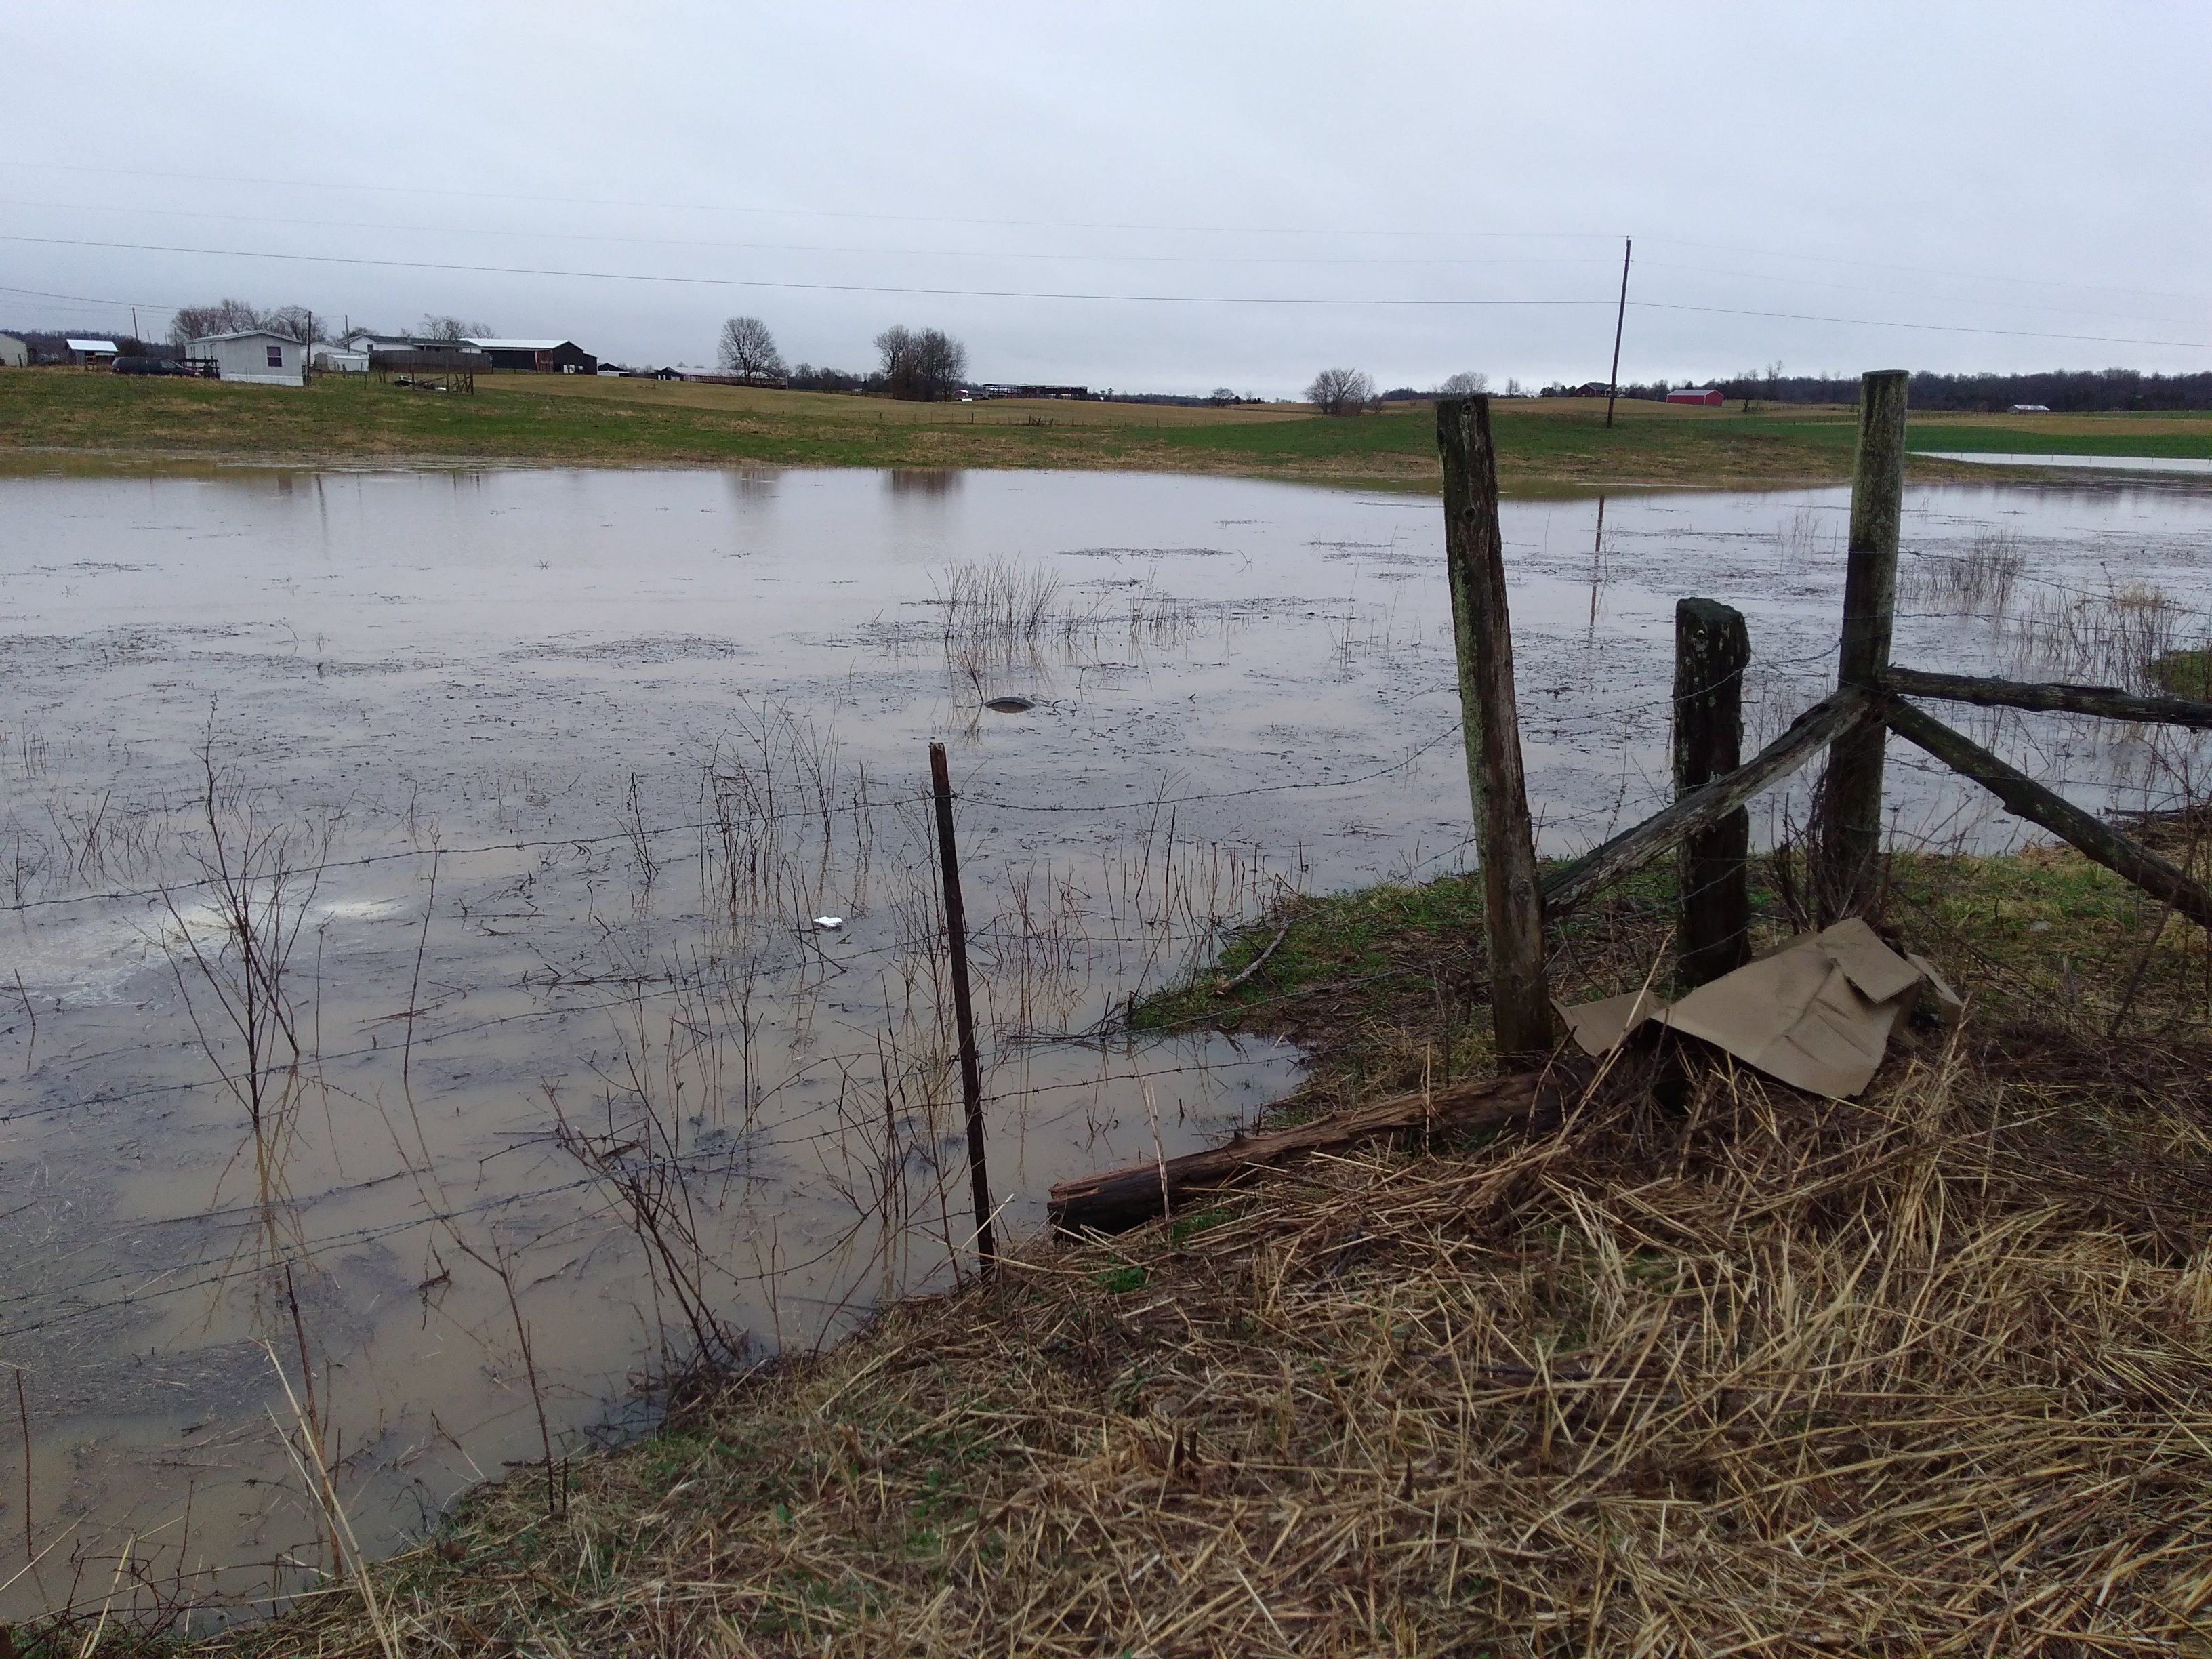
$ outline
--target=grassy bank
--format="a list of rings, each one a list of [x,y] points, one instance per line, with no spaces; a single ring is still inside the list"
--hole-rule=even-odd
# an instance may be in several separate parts
[[[1432,415],[1424,404],[1348,419],[1323,419],[1297,404],[1208,409],[1050,402],[921,405],[830,395],[591,377],[483,375],[474,397],[411,391],[361,378],[326,377],[301,390],[43,369],[0,373],[0,454],[34,465],[67,465],[70,458],[392,465],[413,462],[678,465],[1062,468],[1231,474],[1412,489],[1437,487]],[[1564,399],[1494,404],[1504,487],[1521,493],[1636,487],[1752,487],[1842,482],[1849,474],[1855,427],[1849,409],[1703,409],[1624,403],[1610,431],[1598,402]],[[2088,450],[2125,453],[2212,454],[2212,422],[2195,417],[1915,417],[1916,448]],[[1970,476],[1958,464],[1921,461],[1916,477]]]
[[[1643,1056],[1617,1065],[1557,1131],[1322,1159],[1118,1240],[1031,1241],[991,1284],[898,1307],[834,1352],[701,1386],[655,1437],[568,1465],[555,1494],[535,1470],[475,1493],[433,1539],[372,1571],[375,1602],[343,1586],[276,1622],[195,1644],[204,1653],[1289,1654],[2212,1652],[2212,1075],[2206,940],[2069,853],[1902,860],[1890,872],[1888,919],[1975,1000],[1964,1026],[1903,1026],[1875,1088],[1852,1105],[1806,1097],[1697,1053],[1666,1088]],[[1142,1021],[1290,1030],[1319,1044],[1315,1103],[1486,1063],[1471,884],[1454,879],[1293,902]],[[1619,890],[1555,933],[1559,989],[1571,998],[1638,982],[1662,948],[1671,897],[1658,874]],[[1762,927],[1787,927],[1789,881],[1759,890]],[[1273,943],[1267,962],[1225,996],[1216,988]],[[2178,857],[2200,839],[2167,824],[2153,832]]]

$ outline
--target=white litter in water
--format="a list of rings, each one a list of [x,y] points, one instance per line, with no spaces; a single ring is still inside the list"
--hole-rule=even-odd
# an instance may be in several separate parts
[[[843,918],[836,916],[818,916],[813,919],[813,924],[817,928],[827,931],[841,929],[843,925]]]

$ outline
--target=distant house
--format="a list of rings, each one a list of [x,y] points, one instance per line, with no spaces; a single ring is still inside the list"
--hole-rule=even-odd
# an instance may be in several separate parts
[[[26,367],[29,361],[29,349],[27,343],[21,337],[10,334],[0,333],[0,367]]]
[[[1668,392],[1665,400],[1669,404],[1674,404],[1717,407],[1724,405],[1726,398],[1719,389],[1709,388],[1687,388]]]
[[[2051,412],[2050,406],[2040,404],[2010,404],[2008,412],[2014,414],[2046,414]]]
[[[108,365],[118,354],[118,346],[114,340],[92,337],[81,338],[71,337],[65,338],[65,344],[71,356],[71,361],[80,366]]]
[[[1584,383],[1571,389],[1566,395],[1584,398],[1606,397],[1611,395],[1612,388],[1608,383],[1593,381]]]
[[[568,339],[472,338],[464,343],[476,347],[484,353],[487,367],[496,369],[533,372],[595,374],[598,360]]]
[[[266,330],[250,330],[208,337],[185,343],[185,358],[222,380],[256,384],[300,386],[305,384],[308,348],[296,341]]]
[[[1072,400],[1089,400],[1092,395],[1087,386],[1040,384],[989,384],[975,389],[970,395],[975,398],[993,399],[1004,398]]]

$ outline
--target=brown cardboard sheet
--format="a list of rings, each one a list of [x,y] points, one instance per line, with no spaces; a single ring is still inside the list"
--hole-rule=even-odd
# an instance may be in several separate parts
[[[1695,990],[1672,1006],[1647,992],[1632,993],[1561,1010],[1577,1042],[1586,1052],[1601,1055],[1648,1019],[1713,1043],[1756,1068],[1796,1087],[1839,1098],[1854,1095],[1865,1087],[1881,1062],[1893,1024],[1906,999],[1926,980],[1948,1011],[1960,1001],[1927,963],[1892,952],[1864,921],[1854,918],[1808,935]]]

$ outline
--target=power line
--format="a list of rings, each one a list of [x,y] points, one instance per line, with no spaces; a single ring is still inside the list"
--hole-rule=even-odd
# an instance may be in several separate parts
[[[0,206],[117,213],[138,219],[149,216],[305,228],[337,228],[455,236],[483,236],[726,251],[872,255],[884,257],[1031,261],[1046,263],[1276,265],[1407,265],[1604,264],[1606,260],[1583,256],[1516,256],[1483,258],[1447,255],[1407,257],[1153,254],[1121,252],[1103,253],[1015,251],[975,248],[902,248],[848,244],[794,243],[636,236],[604,230],[564,231],[477,225],[421,225],[359,220],[311,219],[283,216],[212,213],[195,210],[121,209],[95,204],[0,198]]]
[[[1647,267],[1739,279],[1760,283],[1777,283],[1830,289],[1839,292],[1920,300],[1940,303],[1962,303],[1961,296],[1826,281],[1815,276],[1792,276],[1647,258]],[[1981,295],[1964,302],[2019,310],[2065,313],[2083,317],[2106,317],[2125,320],[2162,324],[2180,320],[2171,317],[2097,310],[2079,305],[2057,304]],[[2192,296],[2166,296],[2200,305],[2212,302]]]
[[[1438,309],[1470,308],[1589,308],[1604,306],[1606,300],[1427,296],[1307,296],[1144,294],[955,288],[894,284],[842,283],[426,261],[0,234],[0,240],[19,244],[387,269],[725,288],[1074,302]],[[2212,342],[2106,336],[1948,324],[1933,324],[1648,301],[1632,301],[1638,308],[1950,334],[2212,350]]]
[[[1422,307],[1571,307],[1602,305],[1603,300],[1559,299],[1416,297],[1389,298],[1096,293],[825,283],[654,273],[564,270],[553,268],[411,260],[30,236],[0,234],[0,242],[148,252],[486,275],[520,276],[726,288],[1063,301],[1275,306],[1367,306]]]
[[[1611,242],[1612,233],[1407,230],[1267,226],[1209,226],[1134,222],[1054,220],[866,212],[845,210],[785,208],[714,203],[688,203],[459,190],[434,186],[368,184],[250,176],[194,173],[4,160],[0,165],[26,169],[204,182],[259,185],[326,193],[337,189],[384,194],[438,196],[466,200],[516,202],[534,204],[721,213],[736,216],[846,220],[857,222],[960,225],[1009,228],[1130,231],[1199,234],[1317,236],[1363,235],[1427,240],[1516,240]]]
[[[1905,271],[1911,274],[1955,277],[1966,280],[2016,283],[2020,285],[2083,292],[2131,295],[2141,297],[2177,300],[2194,303],[2212,303],[2212,296],[2021,276],[2016,275],[1979,272],[1899,264],[1829,255],[1797,253],[1655,235],[1646,239],[1653,243],[1813,264],[1821,264],[1869,270]]]

